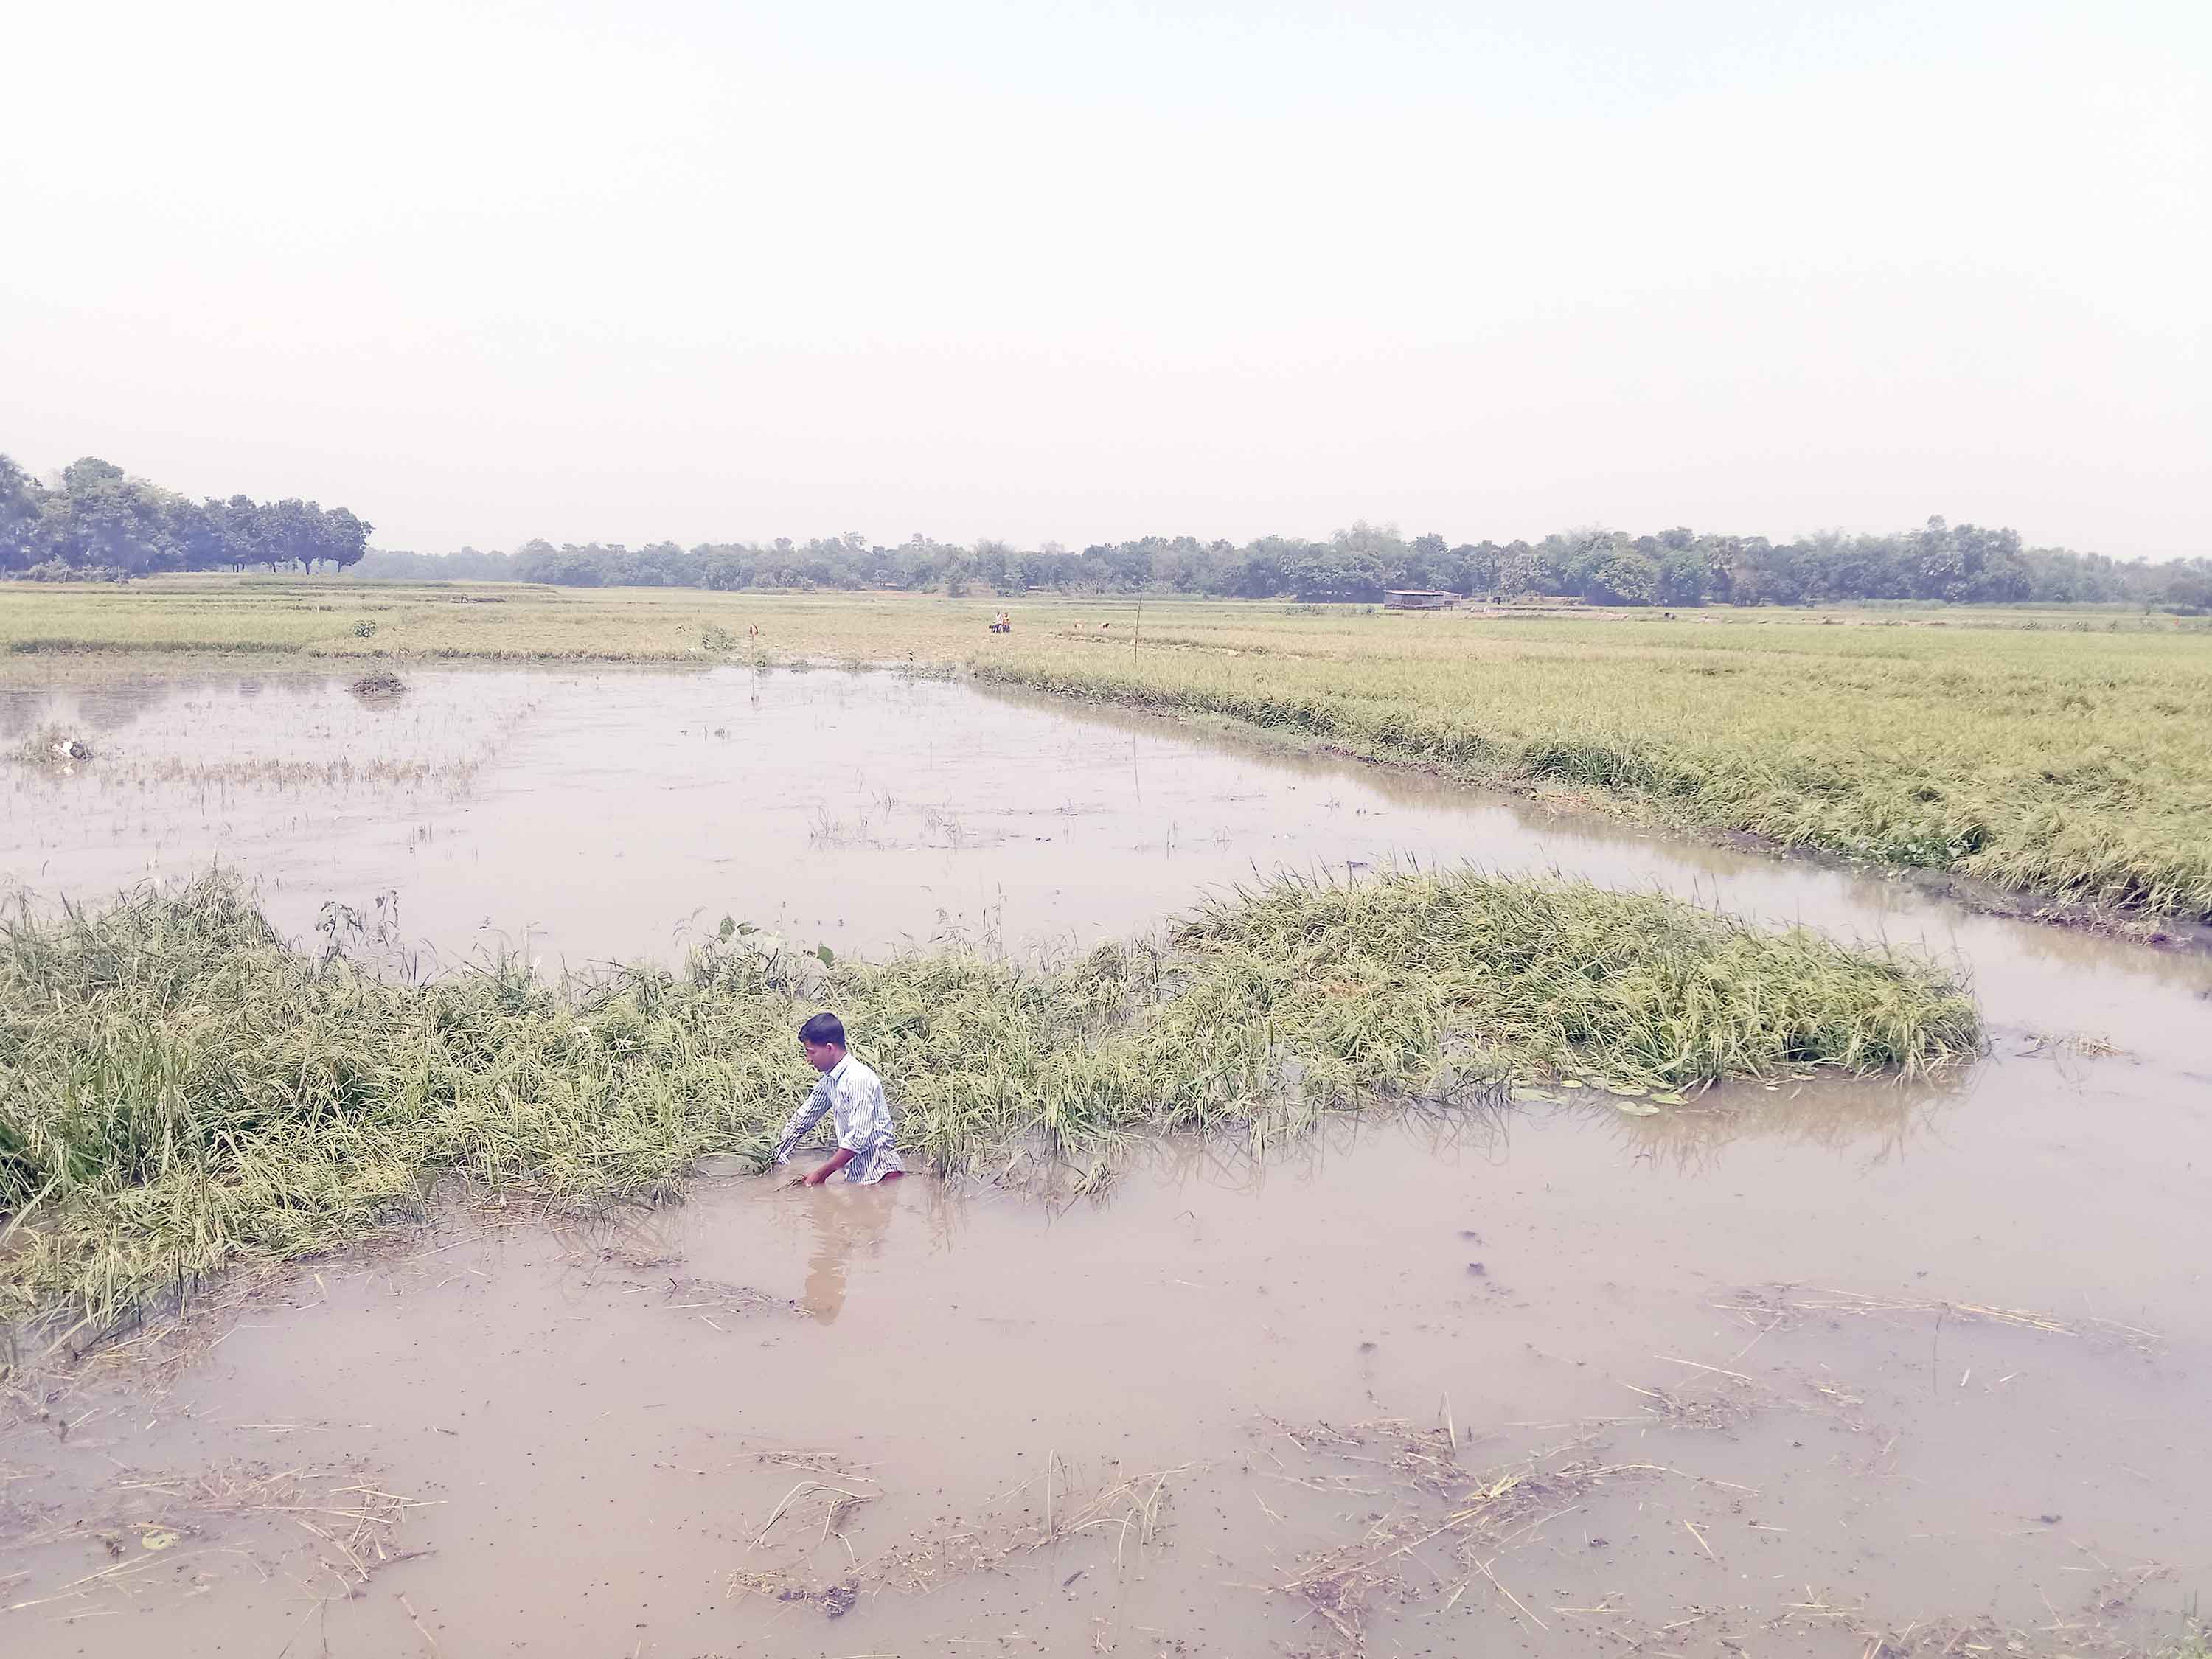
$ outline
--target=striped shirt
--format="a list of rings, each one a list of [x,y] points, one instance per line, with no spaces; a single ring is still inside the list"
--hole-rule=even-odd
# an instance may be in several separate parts
[[[854,1184],[869,1184],[904,1169],[896,1147],[896,1131],[878,1073],[848,1054],[822,1076],[811,1092],[786,1124],[773,1160],[778,1164],[786,1163],[799,1140],[828,1113],[832,1116],[838,1146],[854,1154],[842,1173]]]

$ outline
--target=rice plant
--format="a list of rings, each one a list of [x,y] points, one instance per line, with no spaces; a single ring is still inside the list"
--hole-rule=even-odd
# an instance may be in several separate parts
[[[46,915],[16,910],[0,927],[0,1317],[62,1311],[100,1331],[153,1297],[184,1294],[234,1264],[325,1251],[390,1220],[422,1214],[441,1182],[568,1204],[669,1197],[697,1160],[719,1154],[763,1164],[781,1120],[812,1080],[792,1034],[814,1007],[836,1007],[892,1090],[906,1147],[940,1171],[1011,1180],[1050,1168],[1104,1180],[1132,1137],[1171,1132],[1232,1136],[1255,1152],[1322,1116],[1413,1098],[1464,1100],[1561,1079],[1664,1103],[1726,1079],[1834,1070],[1928,1073],[1972,1055],[1980,1038],[1973,1002],[1952,975],[1914,957],[1844,946],[1803,930],[1767,931],[1666,899],[1559,880],[1508,881],[1469,870],[1393,872],[1356,883],[1287,878],[1216,900],[1152,939],[1036,967],[956,949],[830,964],[736,928],[698,948],[680,971],[640,968],[592,980],[548,981],[517,960],[410,985],[381,979],[342,954],[289,945],[226,877]]]
[[[2212,915],[2212,638],[2177,632],[2100,635],[1991,629],[1958,631],[1735,622],[1718,625],[1434,618],[1237,618],[1218,608],[1148,632],[1142,653],[1102,648],[1079,633],[975,660],[979,675],[1048,692],[1231,722],[1328,749],[1428,769],[1578,807],[1614,811],[1675,827],[1746,832],[1776,843],[1889,865],[1950,872],[1999,885],[2202,923]]]

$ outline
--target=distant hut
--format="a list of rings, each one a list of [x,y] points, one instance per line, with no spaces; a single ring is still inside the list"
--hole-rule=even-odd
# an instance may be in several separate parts
[[[1462,596],[1450,592],[1431,590],[1386,590],[1385,599],[1386,609],[1396,611],[1423,611],[1451,609],[1462,603]]]

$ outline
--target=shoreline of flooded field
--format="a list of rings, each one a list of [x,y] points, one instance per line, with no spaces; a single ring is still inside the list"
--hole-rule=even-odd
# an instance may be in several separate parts
[[[1348,1121],[1256,1158],[1220,1139],[1153,1145],[1101,1194],[1057,1205],[921,1176],[890,1189],[800,1192],[710,1171],[681,1206],[583,1222],[465,1202],[414,1234],[222,1289],[185,1329],[35,1380],[0,1431],[0,1625],[30,1658],[137,1652],[156,1620],[170,1651],[784,1653],[1456,1651],[1471,1644],[1711,1655],[2141,1651],[2177,1625],[2212,1558],[2204,1205],[2212,1156],[2212,962],[1964,910],[1874,875],[1677,842],[1352,763],[1296,756],[1140,718],[884,677],[423,672],[397,708],[362,709],[340,685],[160,680],[110,707],[100,757],[73,777],[9,785],[0,836],[82,896],[226,853],[288,929],[308,936],[324,906],[397,894],[395,933],[465,963],[489,933],[572,963],[671,952],[726,913],[860,955],[953,936],[1050,952],[1138,933],[1257,869],[1376,867],[1395,857],[1567,873],[1957,957],[1972,972],[1990,1052],[1948,1084],[1784,1080],[1644,1117],[1589,1102]],[[465,788],[362,777],[409,756],[470,770]],[[228,774],[191,795],[155,769],[191,757]],[[334,745],[356,764],[342,786],[308,775]]]

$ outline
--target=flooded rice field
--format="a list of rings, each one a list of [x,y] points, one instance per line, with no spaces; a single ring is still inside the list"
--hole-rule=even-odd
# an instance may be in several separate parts
[[[0,772],[0,859],[34,898],[191,873],[218,855],[249,874],[279,923],[311,939],[319,921],[426,972],[507,945],[572,964],[673,953],[726,914],[846,952],[963,933],[1042,951],[1139,931],[1254,870],[1462,859],[1686,893],[1735,911],[1953,952],[1970,966],[1992,1034],[1989,1057],[1948,1083],[1732,1090],[1658,1116],[1535,1101],[1502,1113],[1357,1123],[1260,1164],[1209,1146],[1163,1145],[1107,1192],[1057,1204],[921,1176],[882,1189],[799,1191],[711,1171],[684,1206],[574,1223],[470,1208],[358,1253],[219,1292],[192,1322],[0,1397],[0,1642],[18,1655],[754,1655],[1648,1653],[1656,1656],[2118,1653],[2154,1647],[2212,1581],[2212,1304],[2205,1279],[2212,1118],[2212,961],[1976,915],[1869,876],[1664,840],[1356,765],[1292,757],[1157,722],[887,675],[427,672],[390,702],[319,677],[163,676],[0,696],[0,739],[58,724],[87,739],[91,761]]]

